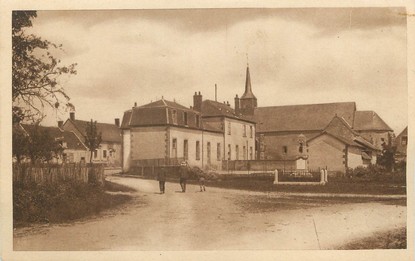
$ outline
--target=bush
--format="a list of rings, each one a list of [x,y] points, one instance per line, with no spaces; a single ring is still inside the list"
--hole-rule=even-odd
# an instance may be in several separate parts
[[[80,218],[89,215],[98,213],[102,210],[122,203],[130,199],[130,196],[124,195],[112,195],[106,194],[103,187],[97,184],[91,183],[87,184],[74,181],[67,181],[52,185],[31,183],[29,184],[13,183],[13,214],[14,226],[20,226],[29,223],[50,223],[67,221]]]
[[[388,171],[385,167],[378,165],[369,165],[368,167],[364,167],[360,166],[353,169],[349,169],[346,176],[349,178],[356,179],[369,182],[376,181],[384,182],[401,183],[406,183],[406,172],[401,169],[394,172]]]

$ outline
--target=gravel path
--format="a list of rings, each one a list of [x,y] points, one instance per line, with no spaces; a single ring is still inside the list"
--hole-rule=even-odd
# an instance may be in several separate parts
[[[186,193],[179,192],[179,184],[166,183],[166,195],[158,194],[158,185],[156,181],[116,177],[108,177],[111,181],[137,188],[138,192],[132,194],[134,199],[124,207],[106,212],[98,217],[72,223],[32,228],[18,229],[14,231],[14,250],[21,250],[259,250],[288,249],[335,249],[350,241],[370,235],[375,232],[389,230],[406,226],[406,207],[401,205],[386,204],[379,202],[339,204],[314,203],[312,207],[302,208],[295,198],[283,199],[294,207],[275,208],[265,211],[252,211],[241,203],[248,197],[261,196],[278,204],[279,200],[275,195],[270,197],[265,194],[214,188],[207,188],[207,192],[201,193],[196,185],[189,185]]]

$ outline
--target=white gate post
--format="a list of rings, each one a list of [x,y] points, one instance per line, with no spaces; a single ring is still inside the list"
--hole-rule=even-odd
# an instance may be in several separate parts
[[[275,169],[274,174],[274,180],[273,184],[278,184],[278,171],[279,170]]]
[[[328,181],[328,171],[326,168],[324,171],[325,175],[324,173],[324,180],[326,184]]]
[[[320,174],[320,184],[325,184],[325,173],[324,169],[321,169]]]

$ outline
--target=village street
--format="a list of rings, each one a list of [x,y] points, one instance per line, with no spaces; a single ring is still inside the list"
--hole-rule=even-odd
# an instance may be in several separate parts
[[[167,183],[165,195],[158,194],[158,182],[150,180],[116,177],[107,177],[110,181],[130,186],[139,191],[131,193],[133,200],[129,203],[116,209],[107,211],[99,216],[68,224],[54,225],[28,229],[15,229],[14,234],[14,250],[225,250],[317,249],[335,249],[352,240],[367,236],[376,231],[385,231],[406,226],[406,207],[401,204],[396,205],[388,202],[372,202],[358,203],[330,202],[323,200],[318,204],[316,199],[306,197],[291,198],[274,194],[268,196],[264,193],[229,190],[207,187],[207,192],[200,193],[198,186],[189,185],[186,193],[179,192],[179,184]]]

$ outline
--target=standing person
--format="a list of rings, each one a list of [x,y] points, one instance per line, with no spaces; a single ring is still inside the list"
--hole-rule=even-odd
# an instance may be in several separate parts
[[[185,161],[181,163],[180,172],[180,185],[182,189],[182,192],[185,192],[186,190],[186,184],[189,173],[188,175],[188,165]]]
[[[205,178],[203,174],[199,174],[199,178],[200,192],[206,191],[205,186]]]
[[[166,173],[166,169],[163,165],[160,170],[159,170],[157,175],[157,179],[159,182],[160,194],[164,194],[165,193],[165,189]]]

